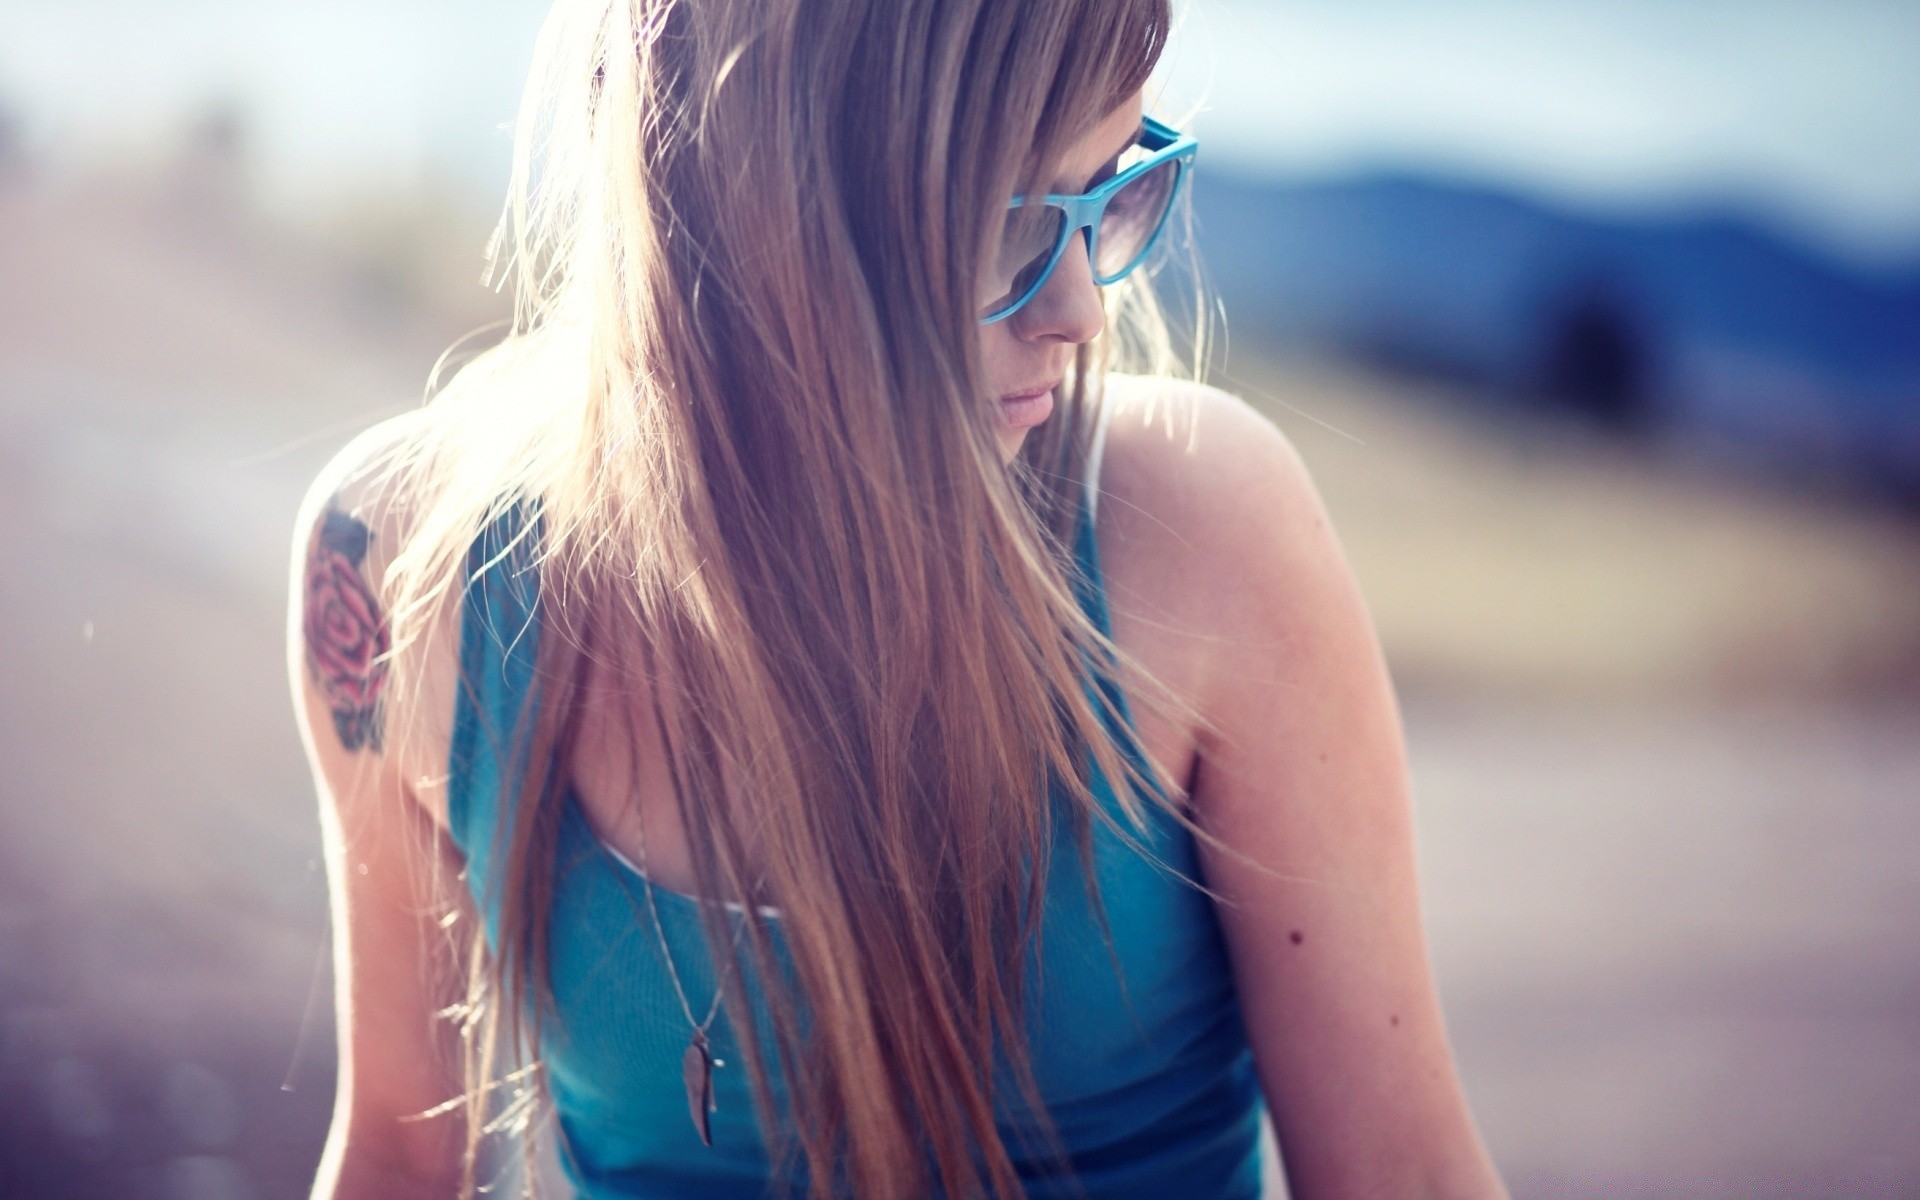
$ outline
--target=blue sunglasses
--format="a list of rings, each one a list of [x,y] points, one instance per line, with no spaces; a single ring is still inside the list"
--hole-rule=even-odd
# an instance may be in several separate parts
[[[1012,316],[1042,290],[1060,261],[1073,235],[1085,229],[1094,283],[1105,287],[1127,276],[1146,259],[1160,237],[1197,153],[1197,140],[1149,117],[1134,144],[1148,154],[1085,194],[1017,197],[1010,203],[989,286],[997,298],[982,308],[981,324],[991,324]]]

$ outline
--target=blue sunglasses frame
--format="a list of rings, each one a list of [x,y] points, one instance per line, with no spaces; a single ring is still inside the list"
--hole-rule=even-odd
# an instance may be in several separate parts
[[[1016,197],[1009,204],[1009,211],[1034,204],[1062,209],[1065,215],[1060,234],[1043,270],[1020,296],[980,322],[984,326],[1012,317],[1046,286],[1073,236],[1086,230],[1089,266],[1097,263],[1099,226],[1110,200],[1133,180],[1171,161],[1175,163],[1176,177],[1163,212],[1138,253],[1121,268],[1103,277],[1094,269],[1094,283],[1105,287],[1121,280],[1145,261],[1160,239],[1185,186],[1198,148],[1197,139],[1147,116],[1135,144],[1148,151],[1150,155],[1088,192],[1074,195],[1050,194],[1038,198]]]

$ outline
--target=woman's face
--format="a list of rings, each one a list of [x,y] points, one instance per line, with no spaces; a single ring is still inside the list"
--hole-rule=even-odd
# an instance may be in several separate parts
[[[1084,234],[1073,237],[1041,291],[1010,317],[980,328],[982,358],[990,391],[999,398],[997,429],[1004,454],[1010,460],[1017,453],[1029,430],[1047,419],[1054,407],[1054,394],[1074,356],[1076,347],[1099,335],[1105,322],[1100,288],[1093,282]],[[1065,194],[1083,193],[1111,174],[1115,160],[1133,142],[1142,121],[1142,101],[1137,94],[1107,116],[1069,149],[1047,186],[1050,192]]]

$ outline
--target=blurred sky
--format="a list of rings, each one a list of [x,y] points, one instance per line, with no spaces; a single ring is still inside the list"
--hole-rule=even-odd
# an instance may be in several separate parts
[[[1175,112],[1206,98],[1195,123],[1210,159],[1275,174],[1316,176],[1391,166],[1511,187],[1596,208],[1718,205],[1757,214],[1851,258],[1920,258],[1920,2],[1891,0],[1175,0],[1187,13],[1166,73]],[[544,5],[529,0],[0,0],[0,96],[22,112],[30,145],[59,155],[148,154],[174,138],[187,115],[226,101],[250,114],[268,198],[283,207],[326,201],[342,189],[412,187],[444,178],[490,202],[505,178],[509,122]]]

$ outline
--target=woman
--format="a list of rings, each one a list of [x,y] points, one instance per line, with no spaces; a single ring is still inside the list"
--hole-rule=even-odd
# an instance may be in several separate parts
[[[549,20],[520,130],[510,245],[522,309],[512,337],[463,369],[429,407],[356,440],[314,486],[297,538],[291,667],[324,814],[335,910],[341,1079],[316,1197],[442,1195],[474,1187],[481,1136],[551,1106],[575,1188],[592,1197],[756,1196],[778,1183],[817,1195],[1247,1196],[1259,1189],[1258,1117],[1270,1107],[1295,1196],[1498,1196],[1454,1075],[1420,933],[1398,719],[1374,637],[1306,474],[1278,432],[1234,399],[1198,385],[1107,375],[1114,355],[1166,361],[1148,293],[1119,281],[1150,252],[1192,159],[1192,142],[1142,115],[1141,89],[1167,35],[1165,0],[563,0]]]

